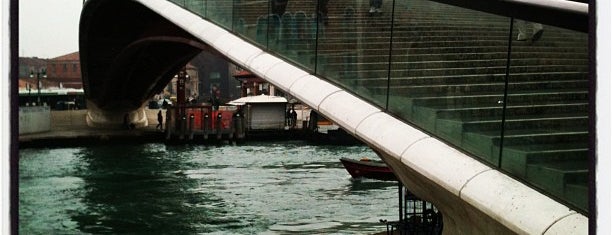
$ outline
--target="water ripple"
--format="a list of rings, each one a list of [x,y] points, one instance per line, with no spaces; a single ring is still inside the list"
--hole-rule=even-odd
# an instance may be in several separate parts
[[[239,146],[162,145],[157,144],[97,146],[77,148],[24,149],[20,151],[19,173],[20,185],[20,230],[25,234],[98,234],[102,233],[221,234],[359,234],[385,231],[379,219],[395,220],[396,211],[396,183],[352,180],[337,159],[341,157],[359,158],[364,156],[375,158],[375,154],[367,147],[311,146],[299,141],[283,142],[249,143]]]

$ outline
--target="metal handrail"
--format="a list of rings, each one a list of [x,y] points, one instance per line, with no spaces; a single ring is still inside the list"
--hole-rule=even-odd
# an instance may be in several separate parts
[[[582,32],[588,32],[589,26],[589,4],[577,1],[563,0],[429,0],[436,2],[489,13],[531,21]]]

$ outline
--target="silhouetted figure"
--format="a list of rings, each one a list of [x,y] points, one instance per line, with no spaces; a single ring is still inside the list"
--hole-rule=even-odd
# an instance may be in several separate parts
[[[168,104],[167,100],[164,99],[162,104],[162,108],[166,109],[168,105]]]
[[[271,14],[275,14],[279,16],[282,16],[285,12],[288,1],[289,0],[271,0],[270,3],[270,12]]]
[[[319,18],[319,22],[321,22],[325,24],[323,25],[328,25],[328,7],[327,7],[329,0],[317,0],[318,5],[318,9],[317,13]]]
[[[309,122],[309,129],[312,131],[317,131],[318,129],[318,115],[316,111],[315,110],[311,110],[309,117],[310,117]]]
[[[237,109],[237,111],[232,115],[235,117],[244,117],[243,111],[242,108],[243,110],[242,106],[238,106]]]
[[[157,116],[158,123],[156,127],[156,129],[164,130],[163,129],[163,117],[162,112],[163,111],[159,110]]]
[[[291,109],[287,109],[287,111],[285,115],[286,123],[287,126],[291,126],[291,120],[292,118],[291,113]]]
[[[126,113],[123,118],[123,124],[124,128],[130,130],[128,129],[133,129],[133,125],[134,126],[131,122],[130,124],[129,115],[130,114]]]
[[[381,6],[382,8],[382,0],[370,0],[369,2],[370,8],[369,12],[370,14],[377,13],[382,13]]]
[[[213,110],[218,110],[221,103],[221,91],[215,86],[213,86],[211,91],[211,95],[210,102],[213,107]]]
[[[296,111],[292,108],[291,113],[291,120],[292,124],[291,122],[292,125],[290,126],[294,127],[296,126],[297,120],[297,115]]]

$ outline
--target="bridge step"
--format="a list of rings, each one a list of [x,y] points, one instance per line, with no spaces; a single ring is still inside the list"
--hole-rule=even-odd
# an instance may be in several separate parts
[[[457,54],[441,55],[423,55],[418,57],[405,55],[391,57],[392,63],[391,69],[395,70],[412,72],[416,70],[426,70],[468,68],[494,68],[501,67],[505,70],[501,73],[505,73],[506,60],[504,53],[496,53],[487,58],[477,58],[482,54],[475,54],[471,60],[468,56],[463,55],[459,59]],[[518,71],[522,68],[530,66],[539,66],[543,69],[547,69],[553,71],[588,71],[588,63],[583,60],[567,58],[553,58],[549,59],[543,58],[512,58],[511,73]],[[364,71],[373,70],[388,70],[389,56],[373,56],[365,57],[357,55],[353,54],[340,55],[333,58],[326,58],[330,62],[324,65],[332,70],[343,71],[343,68],[357,68]],[[344,61],[356,61],[348,66]],[[418,76],[411,73],[407,73],[413,76]],[[486,73],[492,73],[487,71]]]
[[[505,111],[506,115],[511,116],[538,115],[557,115],[561,116],[565,114],[571,115],[580,113],[584,114],[588,112],[588,104],[585,102],[556,102],[558,103],[535,104],[518,105],[512,104],[508,105]],[[488,106],[464,108],[429,107],[428,108],[435,110],[435,114],[437,118],[446,119],[466,119],[484,117],[490,117],[492,116],[499,117],[503,114],[502,105],[497,105],[495,106]]]
[[[389,88],[385,86],[381,87],[372,87],[368,89],[373,93],[378,94],[383,94],[388,91],[394,94],[404,94],[410,97],[418,97],[431,96],[436,94],[448,96],[475,95],[483,93],[490,93],[499,92],[501,95],[506,87],[506,83],[500,82],[494,83],[489,83],[458,84],[436,85],[410,86],[393,86]],[[567,88],[567,87],[588,89],[588,82],[583,80],[568,80],[566,81],[541,81],[519,82],[515,82],[507,84],[507,88],[514,93],[522,93],[537,90],[561,91]]]
[[[544,189],[548,192],[558,197],[569,198],[571,203],[581,206],[586,206],[585,202],[588,202],[588,189],[587,185],[588,179],[587,161],[566,161],[564,162],[559,162],[540,164],[529,164],[527,168],[527,179],[534,184]]]
[[[585,161],[584,156],[586,156],[588,149],[585,143],[567,143],[562,146],[555,144],[538,144],[518,146],[511,146],[504,149],[501,165],[503,169],[512,173],[520,177],[526,177],[528,165],[533,164],[542,163],[570,161]]]
[[[569,183],[565,185],[564,197],[567,198],[570,203],[578,207],[579,208],[588,208],[589,195],[589,191],[588,184],[577,184]]]
[[[513,130],[504,132],[504,148],[511,146],[518,146],[522,145],[529,146],[534,144],[551,146],[553,148],[563,149],[565,145],[577,143],[582,143],[586,146],[588,138],[588,133],[580,130],[572,131],[568,131],[542,130],[538,131],[534,130]],[[499,148],[501,141],[500,135],[502,131],[482,131],[480,132],[466,132],[462,134],[461,139],[460,146],[469,152],[483,157],[483,159],[493,164],[497,165],[499,153]]]
[[[504,94],[501,92],[483,92],[471,94],[448,96],[436,96],[437,94],[429,94],[419,97],[406,100],[411,103],[406,106],[418,105],[416,106],[432,106],[461,107],[465,107],[500,104],[504,99]],[[547,103],[552,103],[564,100],[580,100],[584,101],[588,100],[587,92],[579,89],[569,88],[565,88],[562,90],[544,90],[518,91],[514,93],[508,94],[506,102],[512,105]]]

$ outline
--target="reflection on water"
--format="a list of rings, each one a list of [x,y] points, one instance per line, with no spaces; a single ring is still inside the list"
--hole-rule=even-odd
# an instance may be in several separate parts
[[[250,143],[240,146],[167,146],[162,144],[120,145],[79,148],[44,149],[23,149],[20,153],[20,221],[19,225],[21,234],[112,233],[137,233],[190,234],[194,233],[277,234],[299,233],[306,234],[334,233],[341,234],[359,234],[385,231],[384,225],[379,223],[379,219],[395,220],[397,183],[378,181],[353,181],[339,162],[340,157],[376,156],[368,147],[311,146],[297,142]]]
[[[362,191],[367,194],[369,191],[377,189],[382,190],[386,190],[391,187],[396,187],[396,191],[397,189],[398,183],[393,181],[381,181],[370,179],[360,179],[356,180],[351,180],[352,182],[350,185],[350,192],[355,192]]]

